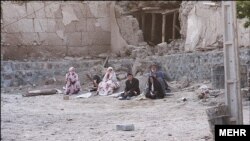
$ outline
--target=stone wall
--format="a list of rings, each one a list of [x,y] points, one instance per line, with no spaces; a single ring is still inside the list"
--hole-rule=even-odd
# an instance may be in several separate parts
[[[37,1],[19,2],[7,1],[5,2],[1,2],[2,14],[1,25],[1,47],[3,59],[16,59],[46,57],[82,56],[89,54],[97,54],[109,51],[110,49],[111,34],[110,29],[110,12],[109,8],[110,2],[84,1],[85,2],[77,1]],[[13,52],[13,50],[17,51],[18,53]]]
[[[70,67],[73,66],[75,67],[80,79],[81,83],[84,83],[87,79],[85,75],[86,74],[88,73],[90,67],[95,66],[102,63],[102,61],[100,60],[93,60],[89,61],[62,61],[54,62],[56,61],[50,62],[26,62],[6,61],[2,61],[1,64],[1,87],[15,86],[26,85],[32,85],[34,84],[39,85],[43,85],[47,83],[52,83],[48,81],[54,81],[55,79],[57,84],[62,84],[64,81],[65,75]]]
[[[191,81],[196,82],[202,82],[206,80],[212,81],[213,76],[212,71],[214,67],[223,65],[224,60],[223,56],[223,52],[197,52],[195,53],[176,54],[170,55],[160,56],[151,56],[141,60],[135,59],[137,60],[126,58],[128,59],[112,59],[108,62],[110,66],[114,67],[118,75],[122,74],[124,75],[128,71],[135,71],[137,70],[142,73],[137,73],[136,77],[141,77],[140,75],[147,73],[149,65],[155,62],[159,63],[167,72],[171,80],[181,80],[184,75]],[[75,66],[79,74],[81,82],[86,82],[86,74],[89,73],[91,67],[103,64],[103,60],[88,60],[68,61],[64,61],[36,62],[27,62],[5,61],[1,61],[1,87],[15,86],[31,84],[43,85],[47,82],[44,80],[49,80],[55,78],[59,82],[64,82],[64,78],[67,71],[70,66]],[[250,69],[250,49],[245,49],[240,51],[240,64],[248,67],[248,72]]]

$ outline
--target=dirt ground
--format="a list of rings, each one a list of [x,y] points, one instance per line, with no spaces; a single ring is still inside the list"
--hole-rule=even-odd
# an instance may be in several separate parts
[[[6,141],[25,141],[29,140],[36,141],[43,141],[47,140],[52,141],[124,141],[212,141],[212,135],[209,130],[209,125],[205,111],[209,107],[214,106],[223,100],[223,96],[219,96],[215,98],[209,98],[206,103],[199,100],[194,92],[179,92],[167,97],[163,99],[155,100],[145,99],[147,100],[139,100],[135,98],[130,100],[119,100],[115,98],[107,96],[96,96],[88,98],[82,98],[78,99],[72,95],[69,100],[63,100],[63,95],[59,94],[44,96],[22,97],[22,93],[26,93],[26,90],[14,90],[12,91],[6,91],[1,93],[1,140]],[[243,112],[244,124],[250,124],[250,102],[243,100]],[[132,131],[116,131],[116,124],[134,124],[136,130]],[[184,96],[188,100],[184,102],[181,100]]]

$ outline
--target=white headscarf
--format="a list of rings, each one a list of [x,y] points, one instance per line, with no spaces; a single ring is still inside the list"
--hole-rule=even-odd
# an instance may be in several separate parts
[[[112,72],[113,68],[112,67],[108,67],[107,71],[108,69],[108,71],[111,70]]]
[[[75,68],[74,67],[70,67],[69,70],[69,72],[74,72],[75,70]]]

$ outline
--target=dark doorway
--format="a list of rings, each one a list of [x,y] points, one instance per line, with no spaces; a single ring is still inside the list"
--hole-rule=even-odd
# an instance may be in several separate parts
[[[139,23],[140,29],[143,31],[144,39],[147,42],[151,42],[155,44],[158,44],[162,42],[162,37],[163,15],[160,13],[153,13],[155,16],[155,20],[154,33],[152,33],[152,16],[153,18],[152,13],[137,13],[135,17],[136,17]],[[174,11],[173,13],[169,13],[164,16],[166,16],[165,29],[165,42],[169,43],[174,40],[176,39],[180,39],[181,38],[180,31],[180,27],[179,14],[177,10],[175,20],[175,27],[173,27],[174,19]],[[143,30],[143,25],[144,23],[144,28]],[[143,14],[144,16],[144,20],[143,19]],[[153,34],[155,35],[152,36],[152,34]],[[176,29],[173,29],[174,28]],[[153,40],[152,38],[153,37]]]

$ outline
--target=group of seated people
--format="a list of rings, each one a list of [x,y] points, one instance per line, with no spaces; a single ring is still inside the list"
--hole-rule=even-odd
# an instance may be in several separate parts
[[[167,76],[166,75],[163,71],[158,70],[158,65],[154,64],[150,66],[150,71],[147,75],[148,80],[147,85],[145,91],[145,95],[147,98],[154,99],[159,99],[164,98],[165,94],[165,93],[170,91],[169,87],[166,81]],[[98,75],[93,75],[93,88],[89,91],[96,91],[96,95],[109,95],[113,93],[114,91],[120,87],[120,85],[115,72],[112,67],[108,67],[104,76],[102,80]],[[128,100],[132,97],[135,96],[140,95],[141,92],[139,86],[139,81],[138,79],[134,77],[132,73],[127,73],[127,79],[125,83],[125,87],[124,92],[120,95],[119,99],[122,100]],[[65,92],[67,95],[70,94],[77,94],[81,89],[80,82],[77,74],[74,67],[71,67],[66,75],[66,87]]]

